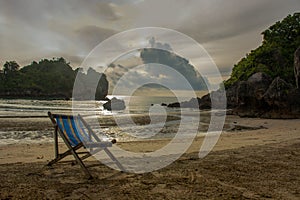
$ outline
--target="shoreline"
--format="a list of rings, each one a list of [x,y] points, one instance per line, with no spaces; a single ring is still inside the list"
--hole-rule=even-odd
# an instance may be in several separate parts
[[[213,151],[217,151],[231,149],[239,148],[244,146],[261,145],[284,142],[288,140],[295,140],[300,138],[299,129],[300,131],[300,119],[286,120],[242,118],[235,116],[228,116],[226,120],[233,124],[244,127],[264,127],[264,128],[253,130],[242,129],[242,130],[223,131]],[[38,140],[33,143],[24,143],[6,144],[0,145],[0,164],[19,162],[26,162],[24,163],[39,161],[45,162],[53,157],[53,144],[51,138],[48,142],[39,142]],[[125,150],[136,152],[149,152],[157,150],[170,142],[170,138],[160,138],[158,139],[153,139],[133,141],[120,141],[115,144]],[[28,124],[25,118],[26,123],[24,124],[21,119],[19,123],[27,126],[27,130],[42,127],[49,132],[53,132],[53,127],[49,120],[44,117],[36,128],[36,122],[32,119],[32,123]],[[189,148],[186,153],[198,152],[205,136],[198,134]],[[7,131],[16,124],[11,123],[9,127],[5,127]],[[64,143],[60,142],[61,147],[65,148]],[[6,123],[1,119],[0,123]],[[44,159],[35,159],[42,157]]]
[[[119,116],[105,115],[101,117],[97,116],[98,120],[96,121],[92,120],[90,126],[96,131],[104,131],[112,139],[117,139],[118,142],[130,142],[139,141],[137,142],[145,141],[168,140],[172,139],[177,131],[177,125],[171,121],[181,120],[178,114],[171,114],[166,119],[167,122],[161,131],[152,137],[144,138],[135,137],[133,132],[129,131],[142,131],[151,121],[148,114],[138,114],[124,115],[120,114]],[[47,143],[52,141],[53,125],[47,116],[39,117],[30,117],[32,116],[20,117],[16,116],[16,117],[0,118],[0,146],[15,144]],[[273,122],[275,120],[244,118],[232,115],[227,115],[225,122],[223,132],[230,132],[265,129],[265,125],[268,121]],[[206,113],[201,115],[200,125],[196,137],[202,137],[206,135],[210,121],[210,115]],[[130,123],[130,118],[136,125],[136,127],[125,129],[122,128],[126,123]],[[82,115],[85,116],[88,120],[88,116]],[[159,115],[155,116],[159,118]],[[98,122],[100,123],[100,128],[98,123]]]

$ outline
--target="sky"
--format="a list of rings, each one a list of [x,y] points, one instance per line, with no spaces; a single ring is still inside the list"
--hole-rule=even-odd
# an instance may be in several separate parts
[[[179,0],[77,0],[0,0],[0,65],[2,66],[6,61],[15,60],[22,66],[29,64],[34,60],[38,61],[44,58],[63,57],[70,62],[73,67],[79,67],[91,50],[104,40],[118,33],[135,28],[150,27],[160,27],[175,30],[187,35],[203,46],[215,62],[224,77],[228,76],[233,66],[252,49],[260,45],[262,40],[261,32],[277,21],[281,20],[289,14],[300,11],[300,4],[298,0]]]

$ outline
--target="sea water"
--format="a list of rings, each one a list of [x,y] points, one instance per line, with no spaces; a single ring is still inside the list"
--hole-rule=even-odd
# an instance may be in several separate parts
[[[110,138],[115,138],[119,141],[126,141],[152,139],[171,138],[178,132],[178,127],[184,117],[189,123],[183,125],[187,134],[190,132],[191,127],[199,126],[198,134],[204,132],[208,125],[209,121],[209,113],[201,112],[202,118],[201,122],[192,120],[200,114],[199,110],[187,108],[183,109],[175,108],[169,108],[165,106],[161,106],[162,103],[166,104],[178,102],[177,97],[165,97],[161,96],[157,97],[141,96],[117,96],[118,99],[123,99],[126,103],[126,110],[122,111],[116,111],[112,112],[103,109],[103,104],[106,101],[77,101],[74,109],[72,101],[58,100],[35,100],[13,99],[0,99],[0,120],[4,121],[3,125],[5,126],[5,120],[10,119],[10,121],[26,120],[34,124],[34,121],[47,120],[47,115],[48,111],[55,113],[66,114],[79,113],[87,117],[87,121],[93,119],[101,123],[92,123],[91,125],[95,132],[104,132]],[[1,127],[0,136],[0,144],[43,142],[48,142],[53,141],[52,135],[53,129],[33,130],[21,130],[23,127],[18,127],[19,130],[6,130],[5,127]],[[133,124],[131,118],[135,119]],[[132,123],[127,123],[128,119]],[[167,117],[171,119],[166,121]],[[109,96],[111,99],[113,96]]]

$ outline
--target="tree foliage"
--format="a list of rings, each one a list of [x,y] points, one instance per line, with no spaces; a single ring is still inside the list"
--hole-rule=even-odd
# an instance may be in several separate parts
[[[294,53],[300,45],[300,13],[296,13],[288,16],[280,22],[277,22],[262,33],[263,37],[263,41],[261,46],[254,50],[253,50],[234,66],[231,76],[229,80],[225,81],[225,86],[228,87],[236,82],[240,80],[246,80],[253,74],[257,72],[264,72],[268,74],[274,78],[279,76],[280,77],[289,83],[295,84],[294,73],[293,71]]]
[[[68,64],[64,58],[55,58],[51,60],[44,59],[39,62],[33,61],[31,64],[20,69],[20,66],[14,61],[6,62],[3,67],[3,71],[0,75],[0,96],[4,98],[6,97],[15,98],[72,98],[73,85],[78,72],[84,76],[88,76],[78,70],[73,70],[69,63]],[[105,76],[100,76],[102,75],[94,70],[94,76],[102,77],[101,78],[98,84],[101,89],[97,91],[96,97],[99,99],[103,99],[107,94],[108,84]]]
[[[10,62],[6,62],[3,67],[3,73],[6,74],[14,73],[18,71],[20,67],[18,63],[14,61],[8,61]]]

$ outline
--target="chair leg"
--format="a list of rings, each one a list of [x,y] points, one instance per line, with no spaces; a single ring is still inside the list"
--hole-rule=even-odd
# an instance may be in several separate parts
[[[123,172],[125,172],[125,170],[123,166],[121,164],[111,152],[106,148],[103,149],[111,159],[115,162],[119,169]]]
[[[71,155],[71,151],[70,149],[64,153],[60,154],[57,155],[55,159],[51,160],[47,165],[47,166],[51,166],[65,157],[69,155]],[[83,146],[84,145],[80,144],[76,146],[71,149],[77,150]]]
[[[78,155],[73,148],[72,150],[71,148],[71,153],[72,153],[75,159],[80,166],[83,170],[84,172],[88,177],[88,179],[92,179],[93,178],[92,176],[82,161]]]
[[[60,160],[68,155],[72,154],[74,157],[76,161],[80,166],[83,170],[86,175],[87,175],[88,179],[92,179],[93,178],[92,176],[80,158],[76,152],[76,150],[77,150],[83,146],[83,144],[81,143],[74,147],[73,148],[62,133],[61,136],[65,142],[65,143],[69,150],[62,154],[60,154],[58,158],[56,158],[48,163],[48,166],[50,166]]]
[[[69,150],[74,157],[76,161],[80,166],[83,170],[84,172],[88,177],[90,180],[92,177],[92,176],[80,158],[76,152],[76,150],[82,147],[84,145],[81,143],[74,147],[72,147],[65,137],[65,136],[61,134],[61,136],[65,142],[67,146],[69,149]]]
[[[88,154],[80,158],[82,160],[86,159],[93,155],[94,154],[99,152],[103,150],[104,150],[111,159],[114,163],[115,161],[115,163],[122,172],[125,172],[125,170],[123,166],[121,164],[111,152],[106,148],[102,148],[95,150]]]

